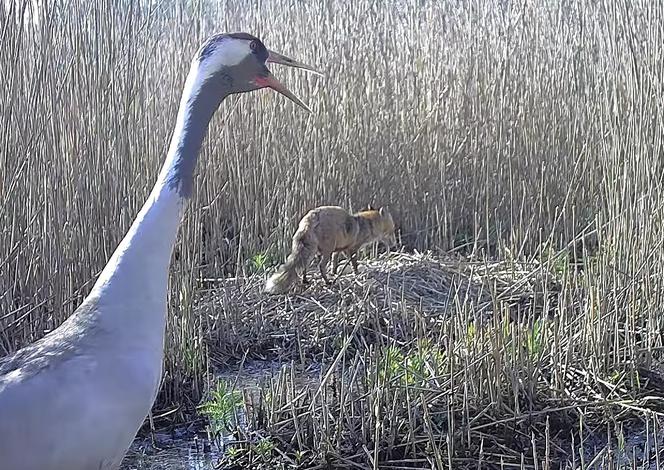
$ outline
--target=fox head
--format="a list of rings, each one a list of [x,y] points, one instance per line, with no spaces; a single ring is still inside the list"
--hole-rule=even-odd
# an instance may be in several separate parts
[[[391,247],[395,246],[397,242],[395,234],[395,225],[392,216],[387,207],[381,207],[378,212],[379,212],[378,228],[381,236],[381,241]]]

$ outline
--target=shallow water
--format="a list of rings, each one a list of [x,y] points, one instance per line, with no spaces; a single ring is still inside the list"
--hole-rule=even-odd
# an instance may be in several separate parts
[[[170,440],[167,448],[159,450],[153,448],[148,440],[136,441],[130,450],[120,470],[220,470],[219,461],[221,456],[216,447],[205,448],[202,439]],[[645,470],[653,470],[664,468],[657,465],[657,459],[653,456],[657,440],[657,447],[661,448],[664,440],[661,433],[653,440],[654,436],[646,437],[645,429],[638,432],[634,432],[627,437],[622,452],[616,443],[610,447],[603,443],[601,438],[593,439],[593,443],[587,443],[584,450],[584,459],[586,463],[593,462],[592,468],[600,469],[609,468],[637,468]],[[559,467],[564,469],[573,468],[570,462]],[[580,460],[576,460],[577,466]]]
[[[587,437],[581,446],[576,443],[574,452],[570,452],[572,447],[561,443],[571,457],[567,463],[561,463],[560,469],[575,468],[580,462],[579,447],[582,447],[583,460],[586,464],[593,462],[592,468],[639,468],[645,470],[664,469],[664,465],[659,464],[658,454],[664,446],[664,432],[660,432],[661,425],[655,417],[647,426],[640,423],[619,433],[624,433],[624,438],[616,439],[616,429],[611,430],[611,437],[605,432],[599,431],[591,437]],[[200,436],[194,436],[185,432],[171,434],[161,433],[155,434],[156,449],[151,438],[138,438],[132,445],[120,470],[220,470],[221,451],[217,445]],[[265,381],[277,375],[284,364],[267,361],[252,361],[243,365],[242,370],[228,370],[218,376],[229,384],[235,384],[236,389],[250,393],[257,393]],[[319,383],[321,370],[320,365],[314,365],[304,370],[299,370],[297,377],[302,384],[313,385]],[[239,415],[239,425],[243,426],[244,416]],[[226,439],[227,444],[233,443],[231,439]]]
[[[165,433],[156,433],[155,438],[157,449],[153,444],[151,438],[137,438],[130,448],[120,470],[198,470],[219,469],[219,463],[222,453],[217,445],[200,436],[195,437],[181,432],[174,437]],[[288,364],[272,361],[264,361],[254,360],[244,363],[241,369],[229,369],[217,375],[217,379],[224,380],[228,384],[251,395],[258,393],[263,382],[277,375],[282,367]],[[298,370],[297,380],[303,384],[312,385],[317,383],[321,369],[320,364],[312,364],[304,370]],[[244,425],[244,417],[241,410],[238,410],[239,427]],[[227,439],[226,443],[231,444],[233,439]]]
[[[215,452],[204,452],[199,443],[189,440],[171,443],[169,448],[158,450],[147,448],[141,443],[133,445],[123,463],[120,470],[206,470],[216,468],[214,464],[219,461],[219,455]]]
[[[136,441],[130,450],[120,470],[220,470],[219,462],[221,455],[213,445],[205,449],[203,440],[184,439],[168,441],[168,448],[156,450],[152,447],[149,440]],[[657,459],[652,455],[654,448],[656,440],[660,448],[664,444],[661,433],[656,439],[646,437],[643,430],[634,433],[627,437],[623,450],[619,450],[617,445],[608,446],[598,438],[592,443],[587,443],[584,452],[584,459],[586,463],[593,462],[592,468],[600,469],[609,468],[637,468],[645,470],[655,470],[662,467],[657,467]],[[570,462],[559,467],[564,469],[573,468]],[[577,466],[580,461],[576,460]]]

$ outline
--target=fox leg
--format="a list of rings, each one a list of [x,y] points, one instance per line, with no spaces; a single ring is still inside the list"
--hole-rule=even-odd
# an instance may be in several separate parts
[[[338,269],[340,252],[334,252],[332,255],[332,271],[333,275],[336,275]]]
[[[350,260],[352,264],[353,270],[355,275],[358,275],[359,273],[357,257],[357,252],[354,252],[350,254]]]
[[[302,272],[302,284],[309,284],[309,282],[307,278],[307,266],[305,265]]]
[[[331,256],[330,252],[325,254],[321,254],[319,265],[321,275],[327,284],[331,284],[327,276],[327,265],[330,260]]]

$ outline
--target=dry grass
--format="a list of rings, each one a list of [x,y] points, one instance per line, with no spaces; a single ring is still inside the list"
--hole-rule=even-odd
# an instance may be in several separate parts
[[[325,80],[275,70],[315,111],[308,116],[277,95],[266,91],[227,99],[212,123],[198,173],[196,191],[174,256],[165,382],[159,403],[197,402],[203,391],[209,343],[216,354],[238,355],[244,348],[283,348],[304,341],[303,359],[341,357],[344,370],[367,371],[343,399],[359,403],[352,420],[332,409],[348,423],[374,419],[376,408],[392,424],[361,431],[387,442],[407,429],[392,409],[414,390],[378,374],[386,349],[397,344],[408,357],[423,338],[447,354],[433,392],[419,392],[417,400],[464,411],[466,430],[504,416],[517,416],[564,402],[638,399],[644,371],[655,371],[662,360],[662,275],[664,271],[662,167],[664,7],[656,2],[435,2],[408,0],[395,2],[205,1],[142,2],[130,1],[71,2],[9,0],[0,3],[0,353],[12,351],[58,325],[74,309],[128,227],[150,189],[165,152],[190,56],[202,39],[217,30],[247,30],[260,35],[269,46],[324,69]],[[334,316],[306,314],[295,295],[277,315],[255,289],[228,291],[219,318],[227,318],[227,330],[219,330],[216,317],[197,314],[201,278],[249,275],[253,256],[282,257],[296,221],[309,207],[327,203],[356,207],[389,203],[400,225],[403,245],[408,248],[450,250],[477,264],[457,273],[454,289],[437,277],[435,260],[418,262],[419,280],[401,293],[380,288],[394,281],[385,277],[320,294],[320,307],[346,316],[344,333],[357,340],[356,321],[371,326],[362,337],[375,342],[349,352],[325,338]],[[595,255],[578,271],[561,261],[586,232],[594,234]],[[536,319],[544,337],[538,354],[525,354],[522,347]],[[417,446],[420,438],[439,439],[448,431],[418,427],[404,441]],[[455,312],[439,324],[414,326],[443,305]],[[292,318],[301,321],[301,336],[273,336]],[[375,310],[334,309],[345,294]],[[472,450],[479,433],[442,443]],[[494,314],[469,337],[468,325],[489,312]],[[536,294],[515,303],[507,301],[526,287]],[[503,275],[486,279],[493,270],[489,260],[498,260]],[[240,312],[265,319],[244,326]],[[366,447],[374,462],[381,448]],[[373,390],[376,403],[361,398]]]
[[[592,468],[589,462],[646,464],[660,457],[658,431],[664,407],[661,370],[633,356],[625,342],[609,346],[612,354],[625,359],[599,367],[591,365],[599,358],[595,351],[606,346],[606,336],[588,337],[588,306],[596,295],[589,281],[596,257],[574,265],[563,251],[547,263],[504,261],[490,264],[456,258],[443,260],[430,254],[393,254],[365,262],[361,276],[341,275],[332,288],[320,280],[306,288],[300,286],[287,296],[264,296],[261,292],[265,276],[257,275],[202,289],[196,307],[209,327],[206,341],[214,369],[224,372],[230,364],[258,358],[285,363],[277,373],[263,381],[259,389],[242,387],[249,426],[238,429],[241,444],[225,462],[244,468],[272,468],[297,462],[304,468],[317,468],[325,462],[331,468],[539,468]],[[610,327],[623,336],[625,327],[618,321]]]

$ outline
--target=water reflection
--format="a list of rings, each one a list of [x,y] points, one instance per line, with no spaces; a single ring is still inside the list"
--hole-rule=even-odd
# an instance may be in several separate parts
[[[220,456],[215,447],[200,439],[190,439],[179,441],[171,441],[162,449],[155,449],[149,441],[135,442],[130,449],[122,465],[121,470],[208,470],[219,468],[215,464],[219,463]]]
[[[179,428],[174,434],[160,433],[155,436],[158,449],[153,446],[151,439],[139,438],[133,443],[119,470],[199,470],[218,469],[222,453],[217,445],[201,437],[204,433],[194,437],[192,433]],[[225,381],[237,390],[242,390],[247,398],[258,401],[261,388],[269,389],[268,381],[275,377],[284,366],[293,365],[274,361],[253,360],[245,362],[238,369],[230,368],[217,375],[217,379]],[[315,386],[320,381],[321,365],[315,363],[297,370],[297,382],[303,385]],[[237,425],[244,428],[246,424],[246,417],[241,409],[237,409]],[[232,439],[229,435],[222,445],[232,444]]]

